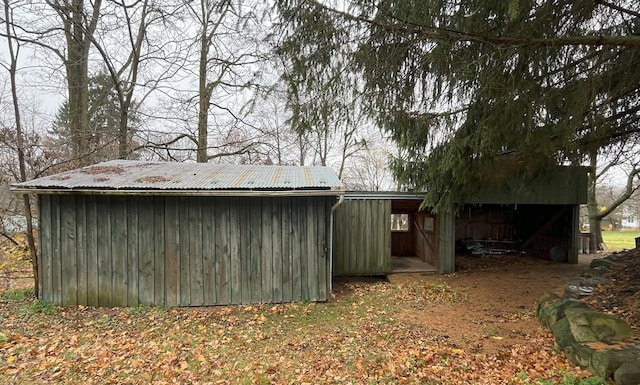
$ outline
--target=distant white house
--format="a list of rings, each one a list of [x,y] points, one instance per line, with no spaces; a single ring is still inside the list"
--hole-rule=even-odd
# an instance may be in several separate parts
[[[631,228],[636,229],[640,228],[640,209],[635,205],[623,205],[621,208],[622,214],[622,218],[621,223],[623,228]]]

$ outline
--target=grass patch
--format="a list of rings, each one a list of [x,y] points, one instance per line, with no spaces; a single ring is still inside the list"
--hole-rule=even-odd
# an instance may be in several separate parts
[[[37,300],[34,300],[27,304],[21,306],[18,310],[19,315],[23,316],[26,315],[31,315],[40,313],[41,314],[48,315],[56,313],[59,309],[59,307],[55,305]]]
[[[25,288],[23,289],[7,290],[0,295],[0,299],[10,301],[22,302],[35,297],[34,290],[33,288]]]
[[[602,236],[603,236],[603,240],[607,247],[611,251],[619,251],[625,249],[635,249],[635,238],[640,236],[640,231],[603,231]]]

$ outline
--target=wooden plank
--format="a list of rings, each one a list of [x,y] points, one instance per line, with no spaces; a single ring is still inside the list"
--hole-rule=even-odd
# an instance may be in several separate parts
[[[300,251],[299,255],[300,265],[300,273],[299,280],[301,300],[305,301],[310,300],[309,286],[308,281],[309,272],[308,257],[309,250],[307,234],[307,222],[308,208],[307,208],[304,200],[300,198],[296,198],[299,217],[298,222]]]
[[[366,216],[361,218],[360,225],[364,233],[363,238],[362,258],[363,260],[362,267],[363,269],[361,273],[366,274],[370,274],[370,272],[375,272],[375,258],[378,257],[374,254],[375,250],[375,244],[378,240],[373,239],[372,234],[373,227],[377,225],[374,221],[375,217],[375,200],[365,200]]]
[[[360,244],[359,219],[361,215],[361,205],[359,200],[354,200],[349,202],[349,230],[351,237],[350,236],[349,253],[349,266],[347,274],[356,274],[358,271],[358,257]]]
[[[249,212],[244,199],[234,197],[228,199],[229,217],[227,224],[229,227],[229,235],[228,239],[229,245],[229,253],[226,257],[230,267],[229,276],[229,283],[231,287],[231,303],[236,304],[243,303],[245,298],[249,293],[249,281],[248,276],[242,275],[247,269],[249,258],[249,239],[248,222]]]
[[[333,270],[333,275],[340,275],[344,268],[344,258],[342,254],[342,246],[348,244],[342,230],[342,222],[345,209],[344,202],[342,202],[335,210],[333,213],[333,242],[332,246]]]
[[[153,232],[154,254],[154,305],[166,305],[166,254],[164,238],[165,231],[164,226],[165,220],[164,203],[165,197],[153,197]]]
[[[179,241],[181,246],[179,250],[180,270],[180,293],[179,304],[182,306],[189,306],[191,303],[191,279],[190,274],[191,270],[190,261],[190,242],[189,233],[190,229],[189,222],[189,199],[185,197],[180,197],[177,199],[179,208],[179,220],[178,224],[179,232]]]
[[[340,213],[339,218],[335,225],[338,230],[338,238],[336,246],[337,252],[336,259],[337,257],[337,269],[336,274],[341,275],[346,274],[349,269],[349,246],[351,242],[351,235],[349,229],[350,224],[349,220],[350,216],[350,205],[345,201],[339,206],[338,210]]]
[[[291,211],[290,199],[282,199],[280,204],[281,208],[281,246],[282,252],[281,256],[282,260],[282,302],[290,302],[294,301],[292,290],[292,266],[294,256],[292,252],[291,235],[292,230]]]
[[[229,235],[230,231],[229,220],[229,208],[230,198],[217,198],[215,207],[216,213],[214,225],[216,230],[215,235],[215,250],[216,288],[216,296],[218,304],[227,304],[231,303],[230,270],[230,254]]]
[[[237,211],[239,228],[233,228],[229,237],[232,243],[239,239],[238,248],[238,258],[232,258],[231,263],[232,276],[231,283],[234,293],[237,289],[241,297],[236,301],[234,296],[234,303],[251,303],[251,232],[249,227],[251,224],[251,209],[249,205],[250,198],[245,198],[237,201],[235,205],[230,205],[231,213],[231,223],[235,222],[233,210]]]
[[[165,301],[168,306],[177,306],[180,302],[180,248],[179,225],[179,210],[178,199],[175,197],[166,197],[164,203],[164,211],[165,215],[164,232],[165,266]]]
[[[203,262],[202,257],[202,216],[201,197],[190,197],[188,202],[189,208],[189,245],[190,287],[191,298],[190,305],[200,306],[204,304]]]
[[[392,246],[391,233],[391,224],[390,220],[391,216],[391,200],[385,200],[384,203],[383,226],[381,226],[383,230],[384,247],[383,266],[383,270],[386,274],[391,272],[391,250]]]
[[[40,230],[39,234],[40,240],[40,250],[39,279],[40,286],[38,296],[39,299],[45,302],[53,302],[52,274],[53,238],[52,233],[53,229],[52,204],[52,195],[39,195]]]
[[[97,260],[98,282],[98,306],[112,306],[112,270],[111,229],[109,197],[97,197],[96,208],[97,230],[98,235],[97,240]]]
[[[127,249],[126,277],[127,281],[127,306],[139,306],[138,285],[139,260],[138,245],[138,231],[139,227],[138,222],[138,205],[141,198],[132,196],[127,198],[126,222],[126,226],[129,231],[127,233],[126,245]]]
[[[87,306],[99,306],[99,291],[98,268],[98,233],[99,229],[97,208],[98,204],[98,199],[105,199],[102,197],[91,197],[87,196],[85,199],[86,215],[86,226],[87,230],[86,237],[86,251],[85,249],[87,264]]]
[[[154,256],[155,248],[153,236],[154,235],[153,228],[153,203],[150,197],[141,197],[138,203],[138,260],[138,269],[138,285],[139,303],[146,305],[154,305],[155,284],[154,275]]]
[[[304,226],[306,230],[306,240],[307,252],[304,259],[306,259],[306,273],[307,299],[311,301],[316,301],[318,298],[318,277],[319,241],[317,224],[318,220],[317,203],[316,204],[318,198],[308,198],[303,200],[306,207],[306,222]]]
[[[60,206],[61,204],[59,196],[53,196],[51,202],[51,213],[52,219],[51,223],[52,227],[52,242],[51,265],[51,301],[56,304],[62,304],[62,291],[61,276],[62,272],[61,265],[61,229],[61,211]]]
[[[215,212],[214,198],[209,197],[202,200],[202,228],[203,244],[202,248],[203,258],[203,284],[204,296],[203,300],[205,305],[216,305],[216,284],[215,261],[215,228],[214,224]]]
[[[272,224],[273,220],[272,216],[273,200],[270,198],[260,198],[261,206],[261,217],[257,225],[261,236],[260,251],[261,297],[259,302],[268,303],[273,302],[273,291],[274,287],[273,280],[273,257]]]
[[[250,255],[249,276],[250,284],[251,302],[255,303],[259,303],[263,301],[262,262],[263,255],[262,244],[262,231],[261,227],[262,213],[261,198],[248,198],[248,206],[250,209],[250,216],[248,227],[244,229],[250,231]]]
[[[292,270],[292,301],[299,301],[305,299],[307,295],[307,291],[303,289],[303,277],[306,277],[306,268],[303,267],[303,256],[306,252],[306,245],[302,237],[302,227],[303,209],[299,198],[291,198],[291,236]]]
[[[77,281],[77,305],[86,305],[87,301],[87,276],[86,241],[86,234],[87,230],[86,225],[86,215],[85,196],[79,194],[76,198],[76,241]]]
[[[126,198],[119,196],[110,197],[110,217],[112,261],[112,306],[127,306],[128,289],[126,284],[127,274],[127,239]]]
[[[455,269],[455,251],[454,247],[455,241],[455,221],[453,211],[441,210],[436,217],[436,230],[438,234],[438,238],[439,242],[436,269],[439,274],[452,273]]]
[[[571,223],[570,238],[568,254],[568,258],[567,262],[573,264],[578,264],[578,257],[580,241],[580,220],[579,205],[572,205],[571,208]]]
[[[270,200],[272,204],[271,217],[271,233],[270,237],[271,241],[272,259],[271,284],[273,289],[270,302],[279,303],[283,302],[283,265],[283,254],[282,235],[283,231],[282,222],[282,216],[283,204],[285,199],[281,198],[271,198]]]
[[[76,241],[76,208],[74,196],[60,196],[60,252],[61,285],[62,291],[61,304],[64,306],[73,306],[77,305],[77,256],[76,252],[77,248]]]
[[[384,227],[383,222],[383,217],[384,209],[382,200],[374,200],[372,203],[372,217],[370,224],[369,232],[371,236],[372,244],[372,248],[370,258],[370,266],[371,270],[377,272],[375,273],[381,272],[381,261],[383,260],[384,248],[383,241],[384,243],[384,238],[381,234],[381,229]]]
[[[327,208],[329,202],[328,197],[320,197],[312,199],[317,201],[317,225],[318,247],[319,245],[317,265],[318,264],[317,284],[318,292],[317,300],[323,301],[328,298],[328,283],[331,279],[328,275],[329,268],[328,243],[330,238],[328,236],[329,229],[328,222],[330,206]]]

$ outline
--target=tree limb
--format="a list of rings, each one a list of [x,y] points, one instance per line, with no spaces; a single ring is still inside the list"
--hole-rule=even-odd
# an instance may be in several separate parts
[[[626,186],[624,193],[619,196],[612,204],[603,211],[599,213],[596,217],[597,219],[601,220],[610,214],[629,198],[630,198],[632,194],[640,188],[640,184],[634,184],[634,181],[640,173],[640,168],[635,167],[633,171],[628,175]]]

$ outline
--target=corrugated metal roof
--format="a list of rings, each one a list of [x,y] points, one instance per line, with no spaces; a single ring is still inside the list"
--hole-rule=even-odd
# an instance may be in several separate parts
[[[154,162],[123,160],[114,160],[62,173],[12,185],[12,190],[41,192],[86,190],[107,192],[115,190],[120,191],[130,191],[134,190],[166,192],[171,191],[209,191],[213,193],[225,191],[289,191],[302,190],[343,192],[344,186],[329,168],[316,166],[284,166],[205,164],[199,163]]]

